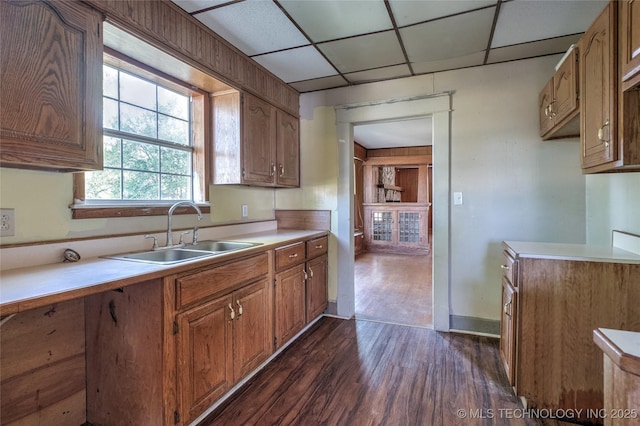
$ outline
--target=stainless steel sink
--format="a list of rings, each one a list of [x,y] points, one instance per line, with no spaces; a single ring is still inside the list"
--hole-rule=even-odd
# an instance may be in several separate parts
[[[220,241],[208,240],[206,241],[201,241],[194,245],[188,245],[183,248],[193,250],[203,250],[213,252],[225,252],[258,246],[263,244],[261,243],[240,242],[230,241]]]
[[[223,254],[228,252],[262,245],[262,243],[239,242],[229,241],[203,241],[193,245],[189,245],[173,248],[150,251],[119,254],[104,256],[103,257],[112,259],[157,264],[171,264]]]
[[[161,250],[142,252],[130,253],[106,256],[107,258],[121,260],[134,261],[146,263],[165,264],[172,264],[209,256],[213,256],[213,252],[177,249],[167,249],[165,250]]]

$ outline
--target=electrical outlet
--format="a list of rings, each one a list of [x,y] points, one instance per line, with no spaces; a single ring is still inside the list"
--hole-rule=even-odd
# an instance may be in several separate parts
[[[15,209],[0,209],[0,236],[4,237],[13,236],[15,235]]]
[[[242,204],[242,218],[248,218],[248,205],[244,204],[243,206]]]

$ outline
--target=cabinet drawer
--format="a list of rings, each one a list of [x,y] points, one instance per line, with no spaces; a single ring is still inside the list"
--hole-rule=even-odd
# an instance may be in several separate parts
[[[238,260],[193,274],[178,278],[176,281],[176,304],[178,309],[188,305],[196,301],[204,299],[210,296],[233,288],[238,285],[259,277],[268,274],[268,256],[266,252],[247,258]]]
[[[328,248],[328,236],[317,238],[306,242],[306,258],[310,259],[322,254],[326,253]]]
[[[505,276],[513,286],[517,287],[517,270],[516,272],[517,263],[515,260],[508,252],[504,251],[503,254],[503,258],[501,266],[504,278]]]
[[[290,266],[297,264],[305,260],[305,242],[301,242],[281,248],[276,249],[276,269],[279,271],[283,270]]]

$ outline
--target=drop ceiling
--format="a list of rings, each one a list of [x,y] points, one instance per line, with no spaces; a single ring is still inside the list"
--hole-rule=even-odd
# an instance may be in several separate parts
[[[172,0],[178,5],[278,77],[302,93],[428,73],[562,53],[577,41],[606,4],[607,0],[511,0],[507,1],[465,0]]]

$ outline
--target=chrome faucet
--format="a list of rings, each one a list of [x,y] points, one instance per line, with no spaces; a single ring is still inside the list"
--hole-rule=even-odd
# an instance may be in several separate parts
[[[180,201],[175,203],[169,208],[168,213],[167,238],[167,242],[165,247],[168,248],[173,247],[172,230],[172,215],[176,208],[180,206],[185,205],[193,207],[197,212],[198,216],[198,220],[202,220],[202,213],[198,206],[194,202],[190,201]],[[183,243],[178,245],[184,245]]]

